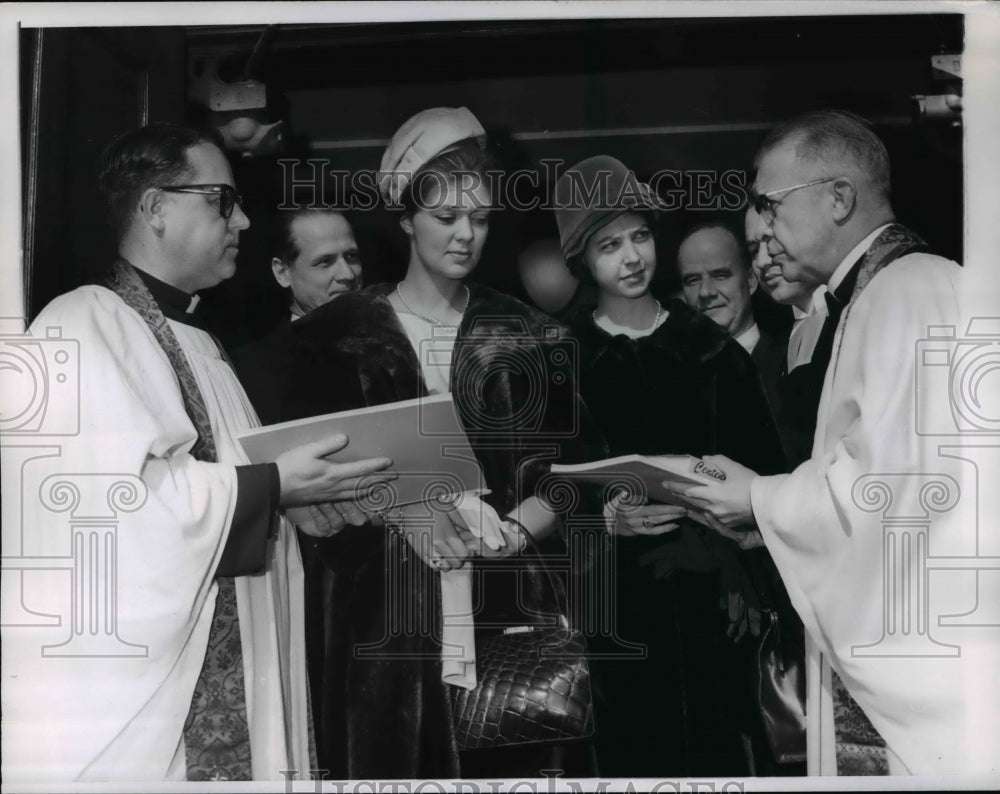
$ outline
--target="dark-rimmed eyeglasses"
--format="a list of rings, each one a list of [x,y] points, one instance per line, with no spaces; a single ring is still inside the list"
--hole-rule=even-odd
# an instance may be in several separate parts
[[[758,194],[751,190],[750,197],[755,211],[767,222],[773,221],[776,215],[776,210],[781,201],[774,201],[773,197],[816,185],[834,181],[841,177],[826,177],[784,188]]]
[[[225,219],[230,218],[237,204],[242,205],[242,196],[231,186],[227,184],[190,184],[186,185],[179,185],[159,186],[157,189],[168,192],[200,194],[205,195],[214,195],[219,197],[219,209],[221,217]]]

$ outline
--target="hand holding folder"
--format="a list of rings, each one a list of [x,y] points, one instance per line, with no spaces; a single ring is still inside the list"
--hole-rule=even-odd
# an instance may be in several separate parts
[[[391,459],[397,478],[389,482],[378,472],[359,475],[354,496],[364,511],[375,512],[397,506],[429,501],[463,493],[484,494],[486,487],[481,468],[468,442],[450,395],[445,394],[318,416],[252,429],[238,438],[251,463],[270,462],[304,444],[337,435],[349,437],[349,443],[332,451],[326,458],[336,463],[360,463],[379,458]]]

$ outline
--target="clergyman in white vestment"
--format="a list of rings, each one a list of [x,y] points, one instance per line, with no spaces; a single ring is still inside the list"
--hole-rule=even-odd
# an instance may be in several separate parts
[[[19,599],[35,615],[63,617],[44,626],[5,628],[3,647],[3,777],[6,782],[209,780],[284,780],[288,770],[307,779],[311,754],[303,627],[302,568],[294,530],[278,508],[315,518],[310,528],[325,533],[344,525],[329,502],[357,496],[358,477],[386,468],[387,458],[336,465],[323,458],[348,442],[341,436],[286,452],[276,463],[249,465],[235,437],[259,421],[219,346],[191,312],[195,293],[234,275],[239,232],[247,226],[226,156],[206,134],[171,125],[154,125],[122,135],[104,154],[102,183],[121,256],[104,284],[85,286],[57,298],[36,318],[29,333],[43,339],[50,328],[79,343],[79,404],[54,401],[49,412],[79,412],[79,434],[58,438],[59,454],[44,458],[42,468],[23,467],[23,555],[52,559],[51,570],[23,571]]]
[[[885,148],[864,121],[844,112],[822,111],[798,118],[771,132],[758,154],[753,198],[768,227],[762,241],[788,281],[805,276],[827,285],[840,316],[824,384],[811,458],[787,475],[761,477],[721,456],[709,459],[728,473],[726,483],[687,490],[687,498],[710,512],[728,529],[757,525],[809,634],[887,743],[890,774],[995,774],[1000,720],[997,705],[998,637],[989,627],[942,628],[938,618],[967,612],[975,606],[974,571],[956,579],[927,573],[927,555],[957,555],[969,552],[970,508],[976,494],[954,457],[940,454],[938,439],[917,432],[930,416],[948,415],[948,395],[922,388],[920,345],[936,329],[960,327],[958,285],[961,269],[954,263],[925,252],[923,241],[894,220],[888,196],[889,170]]]

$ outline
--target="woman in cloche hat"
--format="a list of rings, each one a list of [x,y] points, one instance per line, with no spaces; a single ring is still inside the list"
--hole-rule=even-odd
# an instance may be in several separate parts
[[[598,306],[579,311],[569,322],[580,351],[581,394],[613,455],[725,454],[767,471],[781,470],[781,450],[764,394],[750,357],[716,324],[679,300],[659,301],[649,289],[658,264],[655,233],[662,206],[656,194],[617,159],[598,155],[567,169],[556,185],[556,217],[563,254],[574,275],[598,287]],[[756,605],[755,589],[748,584],[745,555],[730,541],[692,521],[683,508],[662,504],[638,504],[615,497],[604,509],[609,531],[615,536],[612,560],[591,570],[613,567],[617,585],[611,597],[617,631],[593,639],[597,759],[600,775],[642,777],[749,775],[739,736],[749,713],[746,652],[727,638],[727,615],[720,608],[720,595]],[[637,643],[646,647],[644,658],[628,657]],[[742,631],[738,623],[729,627],[731,635]]]

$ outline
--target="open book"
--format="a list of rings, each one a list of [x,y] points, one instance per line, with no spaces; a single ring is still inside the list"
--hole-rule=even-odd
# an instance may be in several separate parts
[[[252,463],[272,462],[284,452],[303,444],[320,440],[338,433],[346,434],[350,441],[344,449],[329,457],[337,463],[383,456],[391,458],[398,478],[378,488],[362,500],[362,507],[371,512],[396,506],[428,501],[448,495],[463,493],[481,494],[488,493],[482,471],[463,430],[450,393],[318,416],[255,428],[240,435],[238,440]]]
[[[689,455],[668,455],[656,456],[628,455],[580,464],[565,465],[553,464],[550,468],[552,473],[569,479],[605,485],[607,501],[622,489],[632,496],[643,497],[649,501],[678,505],[687,508],[689,517],[707,525],[703,513],[695,505],[673,494],[662,485],[665,480],[682,485],[699,485],[722,481],[727,478],[724,472],[699,458]]]

